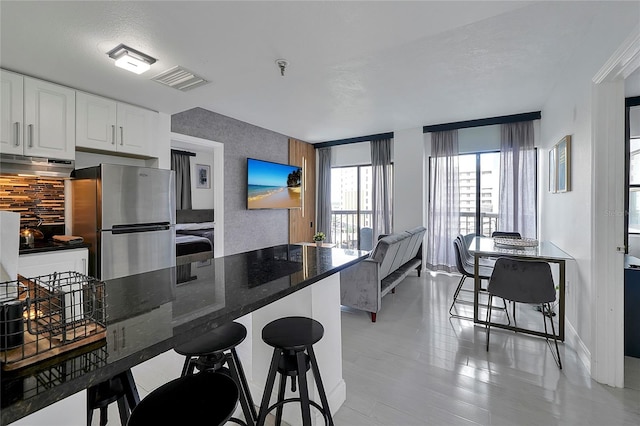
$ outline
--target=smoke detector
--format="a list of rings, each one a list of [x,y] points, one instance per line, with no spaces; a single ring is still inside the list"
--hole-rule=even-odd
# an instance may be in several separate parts
[[[287,60],[283,59],[277,59],[275,62],[277,66],[278,66],[280,70],[281,76],[284,76],[286,67],[290,64],[289,63]]]

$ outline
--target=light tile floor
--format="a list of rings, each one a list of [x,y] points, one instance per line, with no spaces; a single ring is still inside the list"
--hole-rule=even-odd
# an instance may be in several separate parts
[[[468,321],[449,318],[448,308],[459,276],[427,273],[420,277],[409,277],[397,287],[396,293],[385,296],[375,325],[365,312],[343,308],[343,376],[347,385],[347,401],[334,416],[336,425],[352,426],[367,425],[447,425],[470,424],[495,425],[640,425],[640,360],[626,358],[628,385],[635,388],[619,389],[601,385],[590,379],[587,371],[571,348],[561,344],[563,370],[558,369],[544,339],[492,328],[490,350],[485,351],[485,329]],[[543,320],[538,311],[526,306],[518,309],[518,323]],[[471,279],[465,286],[472,286]]]

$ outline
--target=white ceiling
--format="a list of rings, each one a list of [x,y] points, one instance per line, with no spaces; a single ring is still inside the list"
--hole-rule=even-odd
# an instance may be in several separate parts
[[[613,10],[623,16],[635,13],[640,16],[639,2],[500,2],[472,1],[440,2],[298,2],[131,1],[40,2],[0,1],[0,67],[170,114],[200,107],[313,143],[435,124],[540,110],[556,84],[559,72],[575,61],[574,54],[583,39],[600,28],[593,23]],[[121,42],[159,59],[150,71],[139,76],[115,67],[106,52]],[[152,76],[179,64],[211,81],[208,85],[184,93],[149,80]],[[274,60],[285,57],[290,64],[282,78]]]

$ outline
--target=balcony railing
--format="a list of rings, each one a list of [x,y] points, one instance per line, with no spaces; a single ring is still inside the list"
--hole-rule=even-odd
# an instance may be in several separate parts
[[[359,229],[366,228],[372,228],[372,211],[360,211],[360,222],[358,228],[358,212],[355,210],[333,210],[331,217],[331,228],[330,233],[332,242],[336,244],[336,247],[342,248],[370,250],[372,242],[368,241],[370,237],[366,234],[362,236],[363,239],[359,248]],[[481,229],[480,234],[489,236],[497,229],[498,213],[480,213]],[[475,212],[460,212],[460,233],[464,235],[476,232],[475,225]]]
[[[367,248],[368,244],[367,236],[363,235],[363,247],[359,247],[359,229],[366,228],[372,229],[372,210],[362,210],[359,215],[360,219],[360,223],[358,224],[358,210],[333,210],[331,217],[331,241],[336,244],[336,247],[342,248],[371,250],[371,247]]]
[[[490,236],[493,232],[497,230],[498,213],[491,213],[481,212],[480,215],[481,230],[480,235]],[[464,235],[474,233],[476,233],[475,219],[476,213],[474,212],[460,212],[460,233]]]

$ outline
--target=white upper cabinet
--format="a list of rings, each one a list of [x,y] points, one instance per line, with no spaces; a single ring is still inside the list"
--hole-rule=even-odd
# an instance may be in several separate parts
[[[76,147],[80,149],[93,150],[141,156],[150,156],[150,149],[157,120],[157,113],[146,109],[85,93],[77,92],[76,134]]]
[[[0,152],[14,154],[23,154],[23,128],[24,124],[23,93],[23,76],[15,73],[0,70]]]
[[[0,152],[50,158],[71,160],[75,159],[75,90],[40,80],[1,70],[1,93]]]

